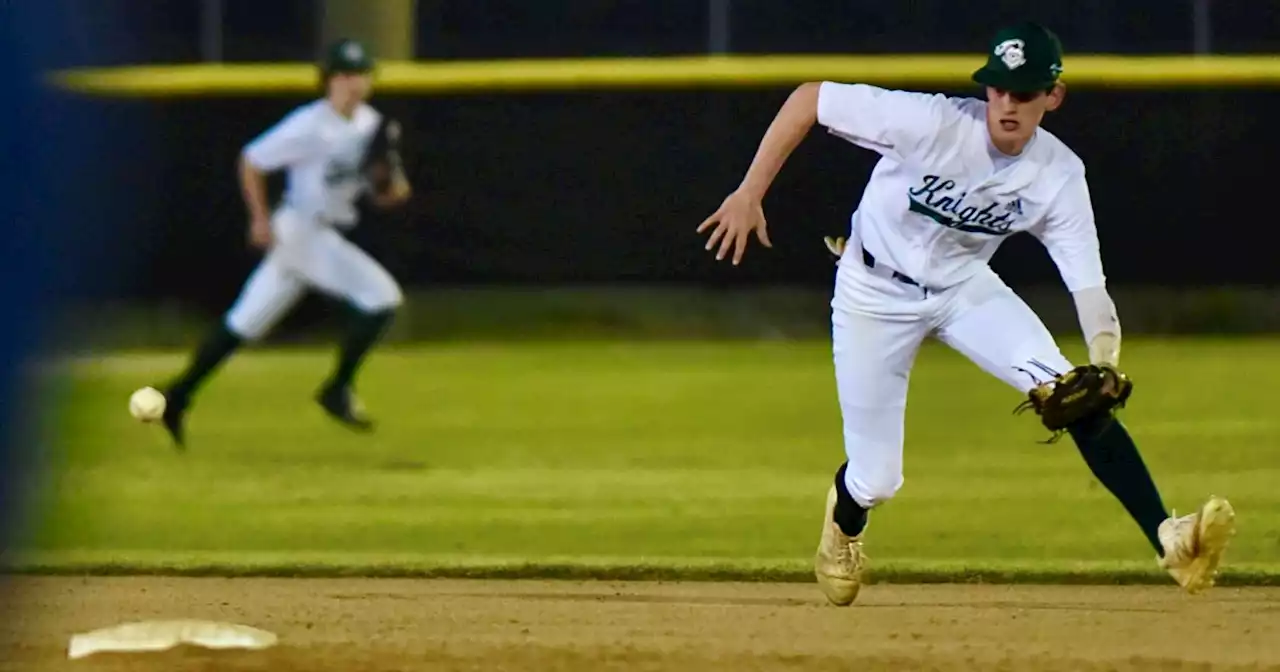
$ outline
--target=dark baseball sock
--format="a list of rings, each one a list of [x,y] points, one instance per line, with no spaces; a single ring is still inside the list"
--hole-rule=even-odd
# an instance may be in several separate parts
[[[328,382],[328,387],[339,388],[350,387],[366,355],[391,321],[395,311],[391,309],[372,313],[356,311],[340,349],[337,363],[333,374]]]
[[[845,477],[847,469],[847,462],[838,469],[835,478],[837,500],[833,517],[837,525],[845,535],[852,537],[862,533],[868,521],[868,510],[861,507],[848,492],[845,483]]]
[[[176,403],[182,403],[188,400],[205,380],[242,344],[243,339],[229,329],[222,323],[207,336],[195,352],[185,371],[167,387],[167,396]]]
[[[1160,495],[1134,442],[1122,424],[1107,414],[1101,414],[1078,422],[1068,429],[1082,456],[1094,475],[1120,502],[1140,527],[1159,555],[1163,556],[1163,547],[1158,538],[1158,527],[1168,516]]]

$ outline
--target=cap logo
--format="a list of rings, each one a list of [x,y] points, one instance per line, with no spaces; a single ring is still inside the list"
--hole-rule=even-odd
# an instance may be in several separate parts
[[[363,59],[363,52],[359,44],[352,42],[343,46],[343,53],[345,58],[351,61],[357,61]]]
[[[995,56],[999,57],[1006,67],[1010,70],[1014,70],[1026,63],[1025,50],[1025,43],[1020,39],[1010,39],[1002,42],[996,46],[993,52]]]

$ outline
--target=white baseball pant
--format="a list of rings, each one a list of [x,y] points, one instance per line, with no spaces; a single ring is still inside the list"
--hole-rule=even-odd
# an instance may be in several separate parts
[[[382,265],[330,226],[306,217],[287,207],[276,211],[272,221],[274,245],[247,280],[239,296],[225,317],[227,329],[247,340],[257,340],[266,335],[297,303],[308,289],[314,289],[336,299],[345,300],[364,312],[378,312],[399,307],[404,297],[396,281]]]
[[[860,244],[851,242],[840,263],[832,305],[833,355],[848,466],[844,485],[857,504],[869,509],[892,498],[903,484],[904,421],[910,371],[923,340],[931,335],[966,356],[980,368],[1025,394],[1038,384],[1072,368],[1037,315],[989,267],[956,286],[934,293],[890,277],[890,272],[879,263],[873,270],[864,263]]]

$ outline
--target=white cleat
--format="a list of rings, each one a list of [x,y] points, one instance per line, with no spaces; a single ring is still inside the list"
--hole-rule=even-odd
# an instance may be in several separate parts
[[[1175,514],[1159,525],[1158,535],[1164,549],[1164,556],[1158,559],[1159,566],[1168,572],[1187,593],[1195,594],[1206,590],[1214,585],[1223,553],[1230,539],[1235,533],[1235,516],[1234,509],[1227,500],[1214,496],[1196,513],[1180,517]]]
[[[830,602],[838,606],[846,606],[854,602],[860,589],[867,558],[862,548],[861,534],[856,537],[849,537],[840,530],[833,518],[837,496],[834,483],[828,493],[822,536],[815,558],[815,574],[820,588]]]

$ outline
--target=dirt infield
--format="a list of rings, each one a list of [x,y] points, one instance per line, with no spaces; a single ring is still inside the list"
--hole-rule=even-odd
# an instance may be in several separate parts
[[[828,608],[812,584],[624,583],[283,579],[13,578],[9,597],[23,617],[6,621],[0,670],[174,671],[179,670],[306,670],[310,671],[473,670],[1200,670],[1280,669],[1280,589],[1218,589],[1194,599],[1167,587],[869,586],[854,608]],[[70,634],[131,620],[197,618],[239,622],[277,632],[281,645],[267,652],[214,653],[188,650],[156,654],[97,656],[75,662],[65,659]]]

